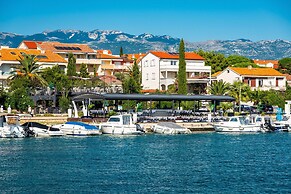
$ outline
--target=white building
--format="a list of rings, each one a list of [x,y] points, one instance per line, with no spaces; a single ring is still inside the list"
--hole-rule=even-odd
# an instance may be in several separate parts
[[[286,76],[283,74],[272,68],[254,68],[250,67],[246,68],[233,67],[229,67],[224,70],[220,72],[213,74],[213,79],[216,79],[217,81],[222,80],[225,82],[232,84],[236,81],[241,81],[250,86],[252,90],[269,90],[271,89],[283,91],[286,90]]]
[[[56,65],[60,66],[61,69],[65,69],[67,67],[67,63],[65,59],[64,59],[60,56],[50,51],[42,51],[34,49],[20,49],[4,47],[0,47],[0,83],[1,87],[7,87],[7,80],[8,78],[15,69],[16,65],[20,64],[18,60],[20,60],[23,55],[26,54],[35,55],[37,59],[37,64],[39,64],[41,69],[47,68],[48,67],[52,67]]]
[[[142,79],[142,85],[144,90],[167,90],[170,85],[174,84],[177,77],[179,66],[179,53],[171,53],[156,51],[151,51],[144,56],[140,61],[138,65],[141,67]],[[186,72],[186,76],[188,87],[188,93],[203,93],[206,91],[206,87],[209,82],[209,77],[211,77],[211,66],[205,66],[204,58],[193,52],[185,52]]]

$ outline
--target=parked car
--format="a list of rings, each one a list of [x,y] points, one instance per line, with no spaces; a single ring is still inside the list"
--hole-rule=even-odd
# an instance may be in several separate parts
[[[262,105],[258,105],[258,110],[259,108],[260,112],[273,113],[273,107],[270,105],[260,104]]]

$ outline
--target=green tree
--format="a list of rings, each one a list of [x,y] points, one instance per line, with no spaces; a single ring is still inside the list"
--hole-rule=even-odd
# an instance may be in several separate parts
[[[69,53],[68,58],[67,74],[69,76],[75,76],[77,75],[76,70],[76,60],[72,53]]]
[[[88,78],[89,76],[88,69],[86,64],[82,63],[80,67],[80,77],[84,78]]]
[[[278,68],[281,73],[286,73],[291,74],[291,58],[284,58],[278,61]]]
[[[217,82],[213,81],[210,86],[209,92],[211,93],[209,94],[216,95],[223,95],[227,94],[228,90],[229,92],[230,84],[227,83],[222,80],[220,80]]]
[[[140,79],[140,73],[138,65],[137,66],[136,61],[131,69],[129,69],[129,75],[127,75],[123,78],[122,82],[123,88],[124,93],[140,93],[141,88]]]
[[[138,65],[137,64],[135,59],[134,64],[132,68],[132,76],[135,82],[136,82],[136,86],[138,91],[138,93],[140,93],[141,87],[141,77]]]
[[[236,103],[238,104],[240,103],[239,100],[246,102],[250,100],[249,94],[251,89],[250,90],[250,86],[239,81],[234,82],[231,86],[230,84],[230,90],[228,94],[236,99]]]
[[[120,50],[120,54],[119,52],[120,57],[122,57],[124,53],[123,54],[123,49],[121,45]]]
[[[33,101],[28,93],[27,89],[24,86],[23,88],[20,84],[19,88],[9,93],[8,96],[6,103],[6,107],[8,107],[10,105],[12,109],[16,109],[22,112],[27,111],[28,107],[28,106],[32,106],[34,105]]]
[[[216,73],[216,72],[224,70],[227,66],[228,68],[228,64],[224,55],[220,53],[216,53],[212,51],[207,51],[199,50],[195,52],[205,59],[205,65],[207,66],[211,66],[211,71],[212,73]]]
[[[228,66],[237,67],[246,67],[250,66],[255,67],[260,67],[258,66],[253,62],[254,61],[246,57],[238,55],[231,55],[226,58],[226,59]]]
[[[12,75],[8,78],[11,79],[13,79],[11,80],[18,78],[23,77],[30,81],[31,83],[30,85],[35,87],[38,86],[46,86],[47,84],[47,82],[45,81],[41,75],[42,71],[40,68],[41,65],[38,64],[37,57],[36,55],[23,54],[23,55],[18,58],[19,64],[14,67],[16,67],[14,71],[12,71]]]
[[[186,70],[185,54],[185,50],[184,43],[183,39],[181,39],[179,49],[179,61],[178,78],[178,94],[187,94],[187,87]]]

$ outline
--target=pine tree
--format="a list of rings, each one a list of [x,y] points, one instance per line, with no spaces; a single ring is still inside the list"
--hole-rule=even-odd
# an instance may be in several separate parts
[[[120,47],[120,57],[124,56],[123,55],[123,49],[124,48]]]
[[[69,53],[68,59],[67,74],[69,76],[75,76],[77,75],[76,70],[76,60],[72,53]]]
[[[82,62],[80,69],[80,77],[84,78],[88,78],[89,77],[88,68],[87,70],[87,65],[83,63]]]
[[[187,88],[186,71],[185,53],[184,43],[183,39],[181,39],[179,49],[179,61],[178,78],[178,94],[187,94]]]

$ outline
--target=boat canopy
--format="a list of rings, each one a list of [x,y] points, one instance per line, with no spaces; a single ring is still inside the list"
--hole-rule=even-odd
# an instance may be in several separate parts
[[[126,94],[114,93],[110,94],[104,93],[105,94],[89,93],[85,93],[87,94],[82,94],[74,97],[73,100],[76,101],[80,100],[89,99],[94,101],[99,100],[129,100],[150,101],[198,101],[202,100],[209,101],[235,101],[235,98],[229,96],[209,95],[189,95],[169,94]]]

